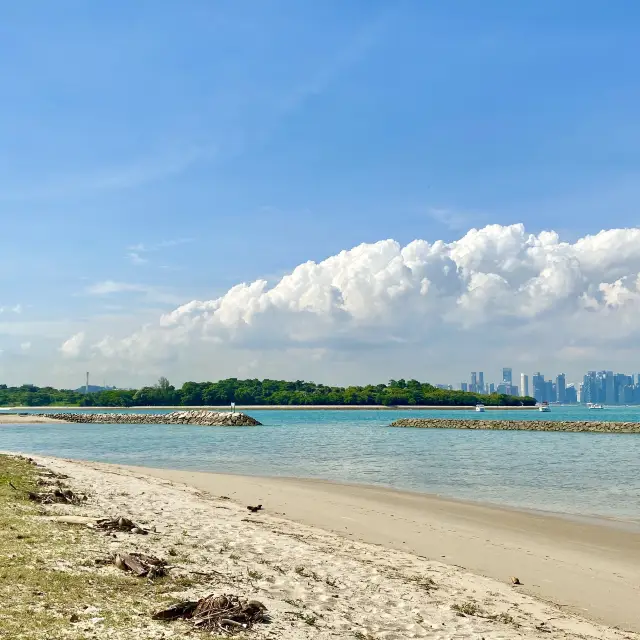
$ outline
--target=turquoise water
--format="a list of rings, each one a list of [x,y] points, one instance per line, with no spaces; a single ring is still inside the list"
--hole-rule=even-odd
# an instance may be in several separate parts
[[[390,421],[405,416],[463,417],[469,419],[527,419],[640,421],[640,408],[613,408],[594,412],[581,407],[554,407],[551,413],[520,411],[488,411],[482,414],[466,411],[324,410],[248,411],[265,425],[257,428],[212,428],[181,425],[105,425],[83,424],[7,425],[0,427],[0,449],[125,464],[253,475],[320,478],[344,482],[375,484],[463,499],[577,515],[609,517],[640,523],[640,434],[614,434],[407,429],[388,428]]]

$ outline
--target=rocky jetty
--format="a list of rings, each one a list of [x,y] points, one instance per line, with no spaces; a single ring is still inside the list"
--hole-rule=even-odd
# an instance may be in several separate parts
[[[45,417],[67,422],[80,423],[121,424],[186,424],[204,426],[256,426],[262,424],[247,414],[236,412],[219,412],[203,410],[188,410],[186,411],[176,411],[165,414],[131,413],[88,413],[83,412],[71,413],[54,413],[42,414]]]
[[[621,433],[640,433],[640,422],[564,421],[534,420],[490,420],[468,419],[441,419],[403,418],[393,422],[390,426],[397,427],[443,429],[507,430],[545,431],[574,432]]]

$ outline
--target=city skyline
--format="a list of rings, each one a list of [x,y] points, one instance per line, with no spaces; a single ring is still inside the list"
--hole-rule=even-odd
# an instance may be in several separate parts
[[[513,384],[513,367],[502,367],[502,382],[486,382],[485,371],[470,371],[468,382],[460,381],[457,385],[445,384],[437,384],[441,388],[456,389],[483,394],[502,393],[509,395],[534,397],[538,402],[556,402],[562,404],[588,403],[597,404],[640,404],[640,373],[622,373],[604,369],[600,370],[592,369],[584,373],[580,380],[568,383],[565,372],[558,373],[550,379],[546,378],[544,373],[537,371],[533,373],[520,372],[520,387]]]

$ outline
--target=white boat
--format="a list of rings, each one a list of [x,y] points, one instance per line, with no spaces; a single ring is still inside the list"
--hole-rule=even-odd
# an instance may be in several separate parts
[[[484,405],[479,403],[475,407],[475,411],[478,412],[483,412],[485,411],[485,407]]]
[[[588,406],[589,409],[596,409],[600,410],[604,409],[604,406],[602,404],[594,403],[590,403]]]
[[[550,412],[551,410],[549,406],[548,402],[545,401],[540,404],[539,404],[538,408],[540,412]]]

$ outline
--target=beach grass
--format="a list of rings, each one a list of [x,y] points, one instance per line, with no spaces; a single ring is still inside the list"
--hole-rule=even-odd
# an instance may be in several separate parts
[[[65,525],[45,520],[41,514],[41,506],[28,500],[28,491],[43,490],[36,486],[38,468],[25,459],[0,455],[0,590],[0,639],[41,640],[52,638],[99,638],[107,628],[111,637],[121,639],[137,637],[159,605],[173,601],[171,593],[183,591],[184,586],[169,578],[152,582],[123,573],[113,567],[97,567],[96,559],[103,555],[101,534],[83,527]]]

